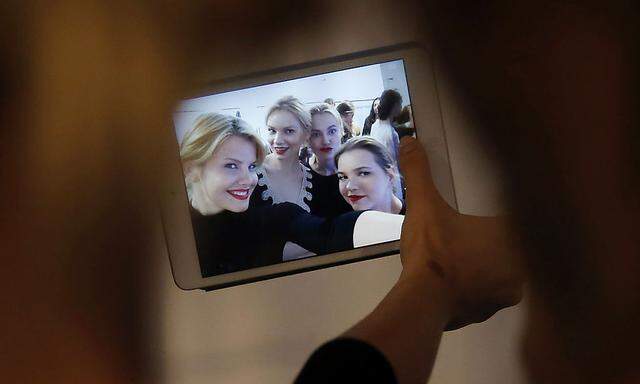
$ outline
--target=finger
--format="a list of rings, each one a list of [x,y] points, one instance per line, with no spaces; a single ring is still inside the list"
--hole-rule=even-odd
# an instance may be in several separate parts
[[[436,210],[450,210],[449,206],[443,199],[435,186],[428,157],[423,146],[417,139],[410,137],[405,137],[401,139],[400,154],[400,162],[401,172],[404,178],[407,191],[407,210],[412,214],[429,215],[433,214]]]

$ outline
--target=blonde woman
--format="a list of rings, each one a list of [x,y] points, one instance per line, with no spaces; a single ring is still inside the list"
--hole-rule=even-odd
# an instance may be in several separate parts
[[[287,96],[278,100],[270,109],[267,114],[265,131],[267,140],[271,153],[267,155],[262,166],[258,171],[259,185],[251,201],[252,206],[258,206],[288,202],[298,205],[306,211],[310,212],[309,202],[312,197],[310,190],[312,186],[311,180],[312,176],[307,167],[302,164],[299,159],[300,150],[309,138],[311,122],[311,117],[299,100],[292,96]]]
[[[317,215],[325,217],[332,217],[351,210],[350,205],[346,203],[340,194],[338,187],[338,178],[336,174],[336,168],[334,157],[340,147],[343,134],[343,122],[340,115],[336,109],[327,104],[320,104],[310,109],[311,120],[311,129],[309,141],[309,146],[312,153],[307,164],[312,174],[312,199],[310,203],[311,213]]]
[[[194,126],[183,138],[180,151],[191,209],[192,221],[202,274],[206,277],[282,262],[285,244],[290,241],[319,254],[351,249],[356,245],[364,245],[366,240],[361,236],[356,236],[356,225],[359,232],[369,232],[370,227],[385,228],[384,236],[398,236],[402,221],[395,217],[385,218],[382,225],[378,216],[352,211],[330,220],[309,214],[297,205],[288,202],[249,209],[248,199],[259,181],[256,171],[264,159],[266,150],[256,131],[243,121],[237,118],[212,113],[202,115],[196,119]],[[381,236],[380,241],[387,240]]]

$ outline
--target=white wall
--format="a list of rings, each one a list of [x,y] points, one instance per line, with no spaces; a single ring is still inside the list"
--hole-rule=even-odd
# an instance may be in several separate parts
[[[336,103],[347,100],[353,102],[356,107],[354,121],[362,127],[365,119],[368,116],[373,99],[380,96],[385,89],[396,89],[402,94],[404,104],[410,103],[404,68],[401,60],[387,63],[377,64],[291,80],[186,100],[179,104],[174,115],[174,121],[177,137],[180,142],[186,131],[192,127],[193,122],[198,115],[205,112],[215,112],[233,116],[237,113],[252,126],[261,130],[265,125],[266,114],[271,106],[281,97],[290,95],[298,98],[308,108],[321,103],[327,98],[333,98]]]

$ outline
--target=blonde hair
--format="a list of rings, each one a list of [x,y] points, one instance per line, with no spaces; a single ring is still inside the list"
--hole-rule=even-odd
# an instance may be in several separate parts
[[[180,147],[180,156],[183,164],[197,165],[202,164],[211,158],[216,149],[231,136],[238,136],[246,139],[255,144],[256,150],[257,164],[261,164],[267,153],[267,148],[255,129],[241,119],[216,113],[209,113],[198,116],[192,129],[185,134]]]
[[[337,110],[337,109],[328,104],[324,103],[315,106],[311,108],[310,113],[309,111],[311,117],[318,114],[327,113],[331,114],[335,119],[337,121],[337,125],[342,133],[344,135],[344,125],[341,116]]]
[[[276,102],[269,110],[264,121],[267,122],[271,114],[277,111],[284,111],[292,113],[300,123],[304,131],[308,133],[310,131],[311,123],[311,115],[305,110],[304,106],[301,101],[297,98],[293,96],[285,96],[276,101]]]

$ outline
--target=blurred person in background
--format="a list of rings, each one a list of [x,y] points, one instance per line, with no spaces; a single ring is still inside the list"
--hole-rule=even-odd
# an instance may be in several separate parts
[[[355,123],[353,119],[355,111],[355,107],[353,103],[348,101],[346,101],[339,104],[336,109],[340,114],[345,128],[345,132],[342,141],[343,143],[352,137],[361,135],[363,129]]]
[[[399,151],[399,136],[392,123],[395,118],[399,115],[402,108],[402,97],[396,90],[385,90],[380,97],[380,103],[378,107],[378,120],[372,124],[371,129],[370,136],[382,143],[389,150],[396,162],[397,162]]]
[[[400,113],[395,117],[393,121],[393,125],[401,140],[404,136],[414,136],[415,132],[411,107],[410,105],[405,105],[402,109]]]
[[[362,135],[370,135],[371,130],[371,126],[377,121],[378,117],[378,109],[380,101],[380,97],[376,97],[372,102],[369,115],[365,119],[363,124]]]

